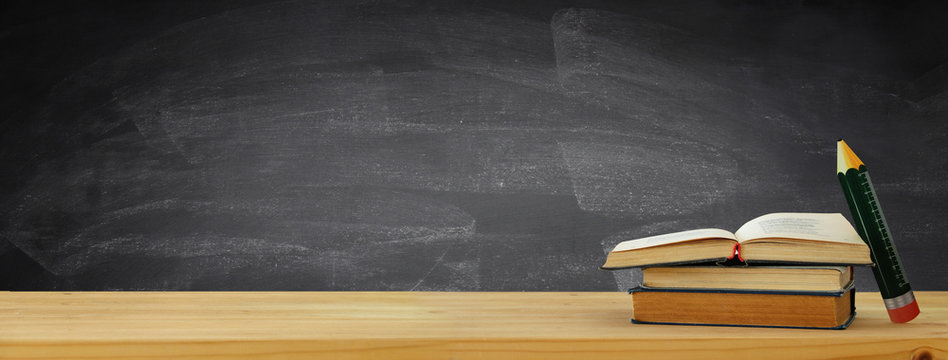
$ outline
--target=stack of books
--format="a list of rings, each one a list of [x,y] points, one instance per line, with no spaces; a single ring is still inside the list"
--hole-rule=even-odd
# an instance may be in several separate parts
[[[699,229],[621,242],[610,252],[602,268],[611,270],[638,267],[644,268],[642,285],[630,290],[633,300],[633,323],[785,327],[842,329],[848,327],[855,315],[852,265],[872,265],[869,249],[847,220],[840,214],[794,213],[775,213],[762,216],[748,222],[734,233],[719,229]]]

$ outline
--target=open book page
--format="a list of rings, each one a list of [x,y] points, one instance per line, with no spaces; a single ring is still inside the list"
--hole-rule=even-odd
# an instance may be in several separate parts
[[[633,250],[670,244],[705,239],[720,238],[736,240],[735,235],[728,231],[720,229],[706,228],[673,233],[643,238],[621,242],[612,250],[615,252]]]
[[[860,245],[864,243],[856,231],[841,213],[773,213],[758,217],[744,224],[735,234],[739,242],[744,242],[757,239],[774,238],[784,238],[812,240],[841,243],[848,243]]]

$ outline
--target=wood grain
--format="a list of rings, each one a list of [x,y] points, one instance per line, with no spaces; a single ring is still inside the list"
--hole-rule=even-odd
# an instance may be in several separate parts
[[[104,358],[214,358],[451,359],[514,358],[520,359],[665,358],[744,358],[764,356],[769,359],[948,359],[948,292],[917,292],[922,314],[909,324],[890,324],[878,293],[859,293],[856,297],[858,316],[850,328],[842,331],[641,325],[630,324],[631,298],[623,293],[599,293],[327,292],[94,292],[88,293],[8,292],[0,294],[0,358],[55,359]]]

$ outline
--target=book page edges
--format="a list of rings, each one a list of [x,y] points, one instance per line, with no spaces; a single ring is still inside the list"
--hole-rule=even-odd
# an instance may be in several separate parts
[[[808,291],[786,290],[750,289],[730,289],[708,288],[667,288],[649,287],[642,285],[637,286],[628,290],[629,295],[636,292],[667,292],[690,293],[723,293],[746,294],[781,295],[799,295],[822,296],[841,297],[847,292],[854,289],[856,284],[851,280],[848,284],[836,290],[826,291]]]
[[[631,323],[635,324],[656,325],[673,325],[696,326],[708,326],[731,327],[746,327],[769,328],[803,329],[830,330],[843,330],[849,327],[852,323],[856,315],[855,307],[854,306],[849,319],[839,326],[831,327],[814,327],[792,326],[768,325],[727,324],[695,323],[656,322],[635,320],[635,318],[630,318]]]
[[[852,266],[789,266],[785,265],[765,266],[716,266],[711,264],[702,266],[695,265],[648,267],[642,269],[642,286],[657,288],[701,288],[746,289],[797,290],[816,291],[834,291],[840,289],[853,281]],[[832,288],[827,284],[822,284],[823,279],[835,278]],[[822,286],[813,286],[818,282]]]
[[[630,289],[627,293],[632,294],[636,292],[647,291],[697,292],[740,293],[780,295],[807,295],[824,296],[841,297],[849,293],[849,301],[850,315],[840,325],[828,327],[822,327],[782,325],[733,324],[723,323],[674,322],[648,321],[635,320],[635,315],[630,319],[632,323],[639,324],[682,325],[715,326],[740,327],[788,328],[840,330],[848,328],[852,323],[856,315],[855,300],[855,283],[851,281],[848,285],[837,292],[805,292],[738,290],[729,290],[713,289],[693,291],[678,289],[671,289],[651,288],[640,286]]]

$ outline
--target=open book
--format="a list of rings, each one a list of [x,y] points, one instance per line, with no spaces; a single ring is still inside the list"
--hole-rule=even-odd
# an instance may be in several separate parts
[[[736,257],[740,260],[749,263],[837,264],[842,265],[871,265],[870,250],[847,220],[839,213],[826,214],[818,213],[773,213],[758,217],[746,223],[733,233],[720,229],[699,229],[649,237],[621,242],[609,253],[602,269],[615,269],[663,265],[723,261]]]

